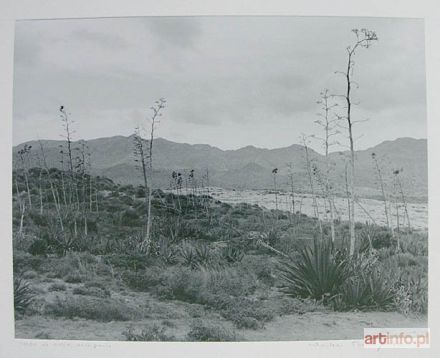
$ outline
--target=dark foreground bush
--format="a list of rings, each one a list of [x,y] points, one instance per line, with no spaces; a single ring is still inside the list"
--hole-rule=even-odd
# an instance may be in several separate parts
[[[351,276],[349,261],[345,256],[335,250],[330,243],[320,243],[315,240],[313,249],[305,248],[301,251],[300,255],[296,262],[291,262],[285,261],[279,266],[280,277],[283,282],[282,290],[291,296],[316,299],[325,301],[337,294],[340,287]]]
[[[223,307],[221,311],[221,315],[228,320],[233,322],[237,328],[254,329],[263,329],[266,322],[273,320],[277,312],[273,307],[273,304],[269,301],[259,301],[248,299],[245,296],[240,298],[228,299],[223,299]]]
[[[160,327],[156,325],[148,326],[143,328],[140,332],[136,332],[133,327],[128,327],[128,329],[122,333],[125,337],[127,341],[174,341],[175,337],[166,334],[166,330],[164,327]]]
[[[61,299],[57,297],[56,301],[47,305],[46,308],[46,313],[58,317],[64,317],[70,319],[75,317],[105,322],[114,321],[127,321],[139,317],[139,313],[130,307],[120,302],[107,299],[100,299],[89,297],[70,297],[67,299]]]
[[[32,302],[35,296],[35,294],[30,287],[28,282],[23,280],[19,275],[18,277],[14,277],[14,308],[16,312],[23,313]]]
[[[190,341],[216,342],[233,341],[238,341],[242,340],[236,333],[236,332],[223,326],[219,324],[215,324],[201,321],[202,320],[197,320],[191,325],[191,329],[187,335],[187,340]]]
[[[377,270],[366,274],[362,273],[347,280],[347,282],[340,287],[339,292],[332,300],[332,305],[335,310],[342,311],[346,311],[354,309],[369,310],[377,309],[378,310],[387,310],[393,308],[395,295],[393,289],[393,283],[388,281],[385,277],[381,277],[380,272]]]

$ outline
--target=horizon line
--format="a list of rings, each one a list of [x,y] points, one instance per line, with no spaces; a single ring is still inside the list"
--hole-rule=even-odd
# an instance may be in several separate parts
[[[212,148],[218,149],[222,151],[237,151],[246,148],[250,147],[261,150],[276,150],[289,148],[296,145],[299,146],[304,147],[304,145],[300,143],[292,143],[291,145],[279,147],[270,148],[260,147],[250,144],[246,145],[233,149],[223,149],[217,146],[212,145],[208,143],[193,143],[173,141],[163,137],[158,137],[154,139],[156,140],[161,139],[170,142],[178,144],[184,144],[194,146],[199,145],[208,146]],[[427,140],[427,138],[421,137],[423,138],[410,137],[407,136],[403,137],[398,137],[394,139],[390,139],[384,140],[372,146],[370,146],[364,149],[357,149],[354,151],[363,151],[371,149],[377,146],[386,142],[391,142],[403,139],[422,140]],[[73,143],[84,141],[91,141],[103,139],[110,139],[118,137],[127,138],[127,139],[133,136],[134,134],[129,135],[117,135],[84,139],[72,140]],[[63,139],[34,139],[32,140],[28,140],[12,146],[14,148],[30,142],[49,141],[59,142],[63,142]],[[334,153],[350,151],[348,148],[343,150],[338,150],[330,151],[330,153]],[[316,146],[310,146],[310,148],[319,153],[314,147]]]

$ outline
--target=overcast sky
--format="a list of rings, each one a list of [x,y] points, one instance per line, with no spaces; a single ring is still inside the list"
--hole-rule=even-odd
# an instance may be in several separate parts
[[[370,48],[358,50],[354,76],[360,87],[354,91],[354,100],[361,102],[352,112],[356,120],[370,119],[355,128],[358,149],[371,147],[383,141],[407,136],[418,138],[426,138],[426,114],[424,30],[423,20],[354,18],[262,17],[218,17],[146,18],[19,21],[16,26],[15,46],[13,144],[33,139],[60,139],[61,127],[58,110],[60,105],[65,105],[75,123],[75,139],[87,139],[117,135],[131,135],[137,125],[146,125],[151,104],[160,97],[167,98],[167,106],[157,130],[158,136],[177,142],[205,143],[225,149],[234,149],[248,145],[269,148],[288,146],[299,141],[300,133],[319,133],[319,128],[314,122],[317,118],[319,93],[324,87],[336,94],[344,92],[344,78],[333,72],[346,69],[346,48],[355,38],[351,28],[368,28],[376,31],[380,40]]]

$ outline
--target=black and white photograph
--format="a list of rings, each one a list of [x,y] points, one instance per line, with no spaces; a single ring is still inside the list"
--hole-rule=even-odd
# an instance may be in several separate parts
[[[13,72],[12,153],[12,220],[14,326],[16,339],[49,340],[203,342],[364,340],[364,328],[428,328],[428,183],[425,24],[423,18],[318,16],[246,16],[146,16],[66,19],[25,19],[15,21]]]

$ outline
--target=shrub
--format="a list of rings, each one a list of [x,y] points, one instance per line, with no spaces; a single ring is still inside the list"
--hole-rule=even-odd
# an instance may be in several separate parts
[[[428,281],[426,276],[427,275],[420,271],[414,271],[411,273],[401,274],[395,286],[395,302],[398,309],[405,314],[413,313],[422,314],[426,314],[428,309]]]
[[[120,302],[107,299],[101,299],[86,297],[70,297],[67,299],[61,299],[57,297],[55,302],[46,305],[46,314],[52,315],[58,317],[64,317],[70,319],[74,318],[74,317],[106,322],[113,321],[125,321],[133,319],[139,316],[137,312],[128,306]]]
[[[407,252],[412,254],[415,256],[428,256],[428,235],[420,233],[409,233],[407,234],[401,234],[400,243],[401,248],[402,252]]]
[[[244,256],[244,252],[240,248],[232,246],[228,246],[222,251],[222,255],[223,259],[227,261],[229,263],[241,262]]]
[[[122,276],[123,280],[127,285],[129,287],[136,290],[141,291],[149,291],[159,285],[161,281],[161,275],[164,271],[160,267],[154,266],[148,268],[141,271],[133,272],[128,270],[124,272]]]
[[[105,298],[103,297],[110,297],[111,294],[109,290],[104,288],[104,289],[97,287],[89,287],[81,286],[79,287],[75,287],[72,292],[76,295],[92,296]]]
[[[34,270],[31,270],[23,272],[22,277],[25,279],[34,279],[38,277],[38,275]]]
[[[311,298],[321,300],[325,300],[335,295],[338,289],[350,275],[349,262],[345,256],[335,251],[331,243],[320,243],[315,240],[313,249],[306,248],[301,252],[297,262],[293,263],[285,261],[279,265],[280,278],[283,282],[282,290],[288,294],[295,297]]]
[[[217,307],[221,305],[222,302],[221,297],[243,297],[253,293],[257,287],[257,279],[253,274],[234,267],[216,269],[212,268],[203,268],[196,270],[180,266],[174,266],[165,270],[161,276],[161,283],[157,288],[157,292],[160,296],[171,299],[175,299]]]
[[[68,275],[64,276],[63,280],[68,283],[80,283],[82,282],[82,278],[81,273],[77,270],[76,270],[72,272],[67,274]]]
[[[189,243],[185,243],[180,247],[180,252],[181,262],[186,266],[188,266],[194,269],[203,266],[207,266],[212,262],[213,256],[210,249],[209,245],[205,244],[196,244],[196,245]]]
[[[29,253],[35,256],[40,255],[42,256],[47,255],[49,247],[48,246],[47,240],[43,239],[40,239],[33,241],[29,248]]]
[[[105,257],[105,262],[108,264],[113,266],[117,268],[121,268],[129,270],[136,271],[144,269],[149,266],[150,266],[155,262],[152,258],[144,254],[129,254],[131,255],[123,254],[112,254],[114,255],[109,255]]]
[[[196,268],[197,266],[197,257],[195,251],[191,245],[183,245],[180,249],[180,254],[182,261],[183,264],[192,268]]]
[[[274,305],[269,302],[252,300],[244,297],[245,298],[236,298],[224,300],[223,308],[221,312],[222,316],[235,324],[237,328],[258,329],[263,328],[265,323],[272,320],[275,316],[276,313],[272,306]]]
[[[18,277],[14,277],[14,308],[16,312],[20,313],[24,313],[29,306],[35,298],[35,294],[30,287],[28,282],[23,280],[19,275]]]
[[[53,338],[49,335],[49,333],[42,331],[38,333],[33,337],[36,339],[49,339]]]
[[[394,304],[395,294],[393,290],[393,282],[382,275],[379,270],[374,270],[370,272],[362,273],[350,278],[340,287],[339,292],[332,300],[334,310],[345,311],[354,309],[369,310],[373,309],[386,310],[393,308]]]
[[[417,265],[417,261],[415,257],[411,253],[407,252],[405,253],[400,253],[395,255],[395,257],[397,261],[398,266],[401,267],[412,266]]]
[[[198,320],[192,324],[189,332],[187,335],[187,340],[190,341],[218,342],[231,341],[238,341],[242,339],[238,336],[237,336],[236,332],[218,324],[214,324]]]
[[[66,285],[63,283],[55,283],[51,285],[48,289],[50,291],[66,291]]]
[[[33,256],[29,253],[22,251],[14,250],[13,255],[13,269],[15,273],[24,272],[24,271],[33,270],[37,272],[40,272],[43,265],[46,261],[46,259],[42,257],[37,256],[37,257]]]
[[[167,240],[163,239],[161,240],[160,241],[159,246],[157,250],[157,254],[164,263],[167,264],[171,265],[176,263],[177,261],[177,252],[176,248]]]
[[[237,266],[243,270],[255,274],[258,280],[264,284],[271,287],[275,284],[276,275],[275,275],[278,261],[270,256],[264,255],[245,255],[241,262]]]
[[[175,336],[170,336],[166,334],[166,329],[157,325],[153,325],[151,326],[147,326],[143,328],[140,332],[135,332],[134,328],[130,326],[127,330],[122,333],[126,338],[127,341],[175,341]]]

